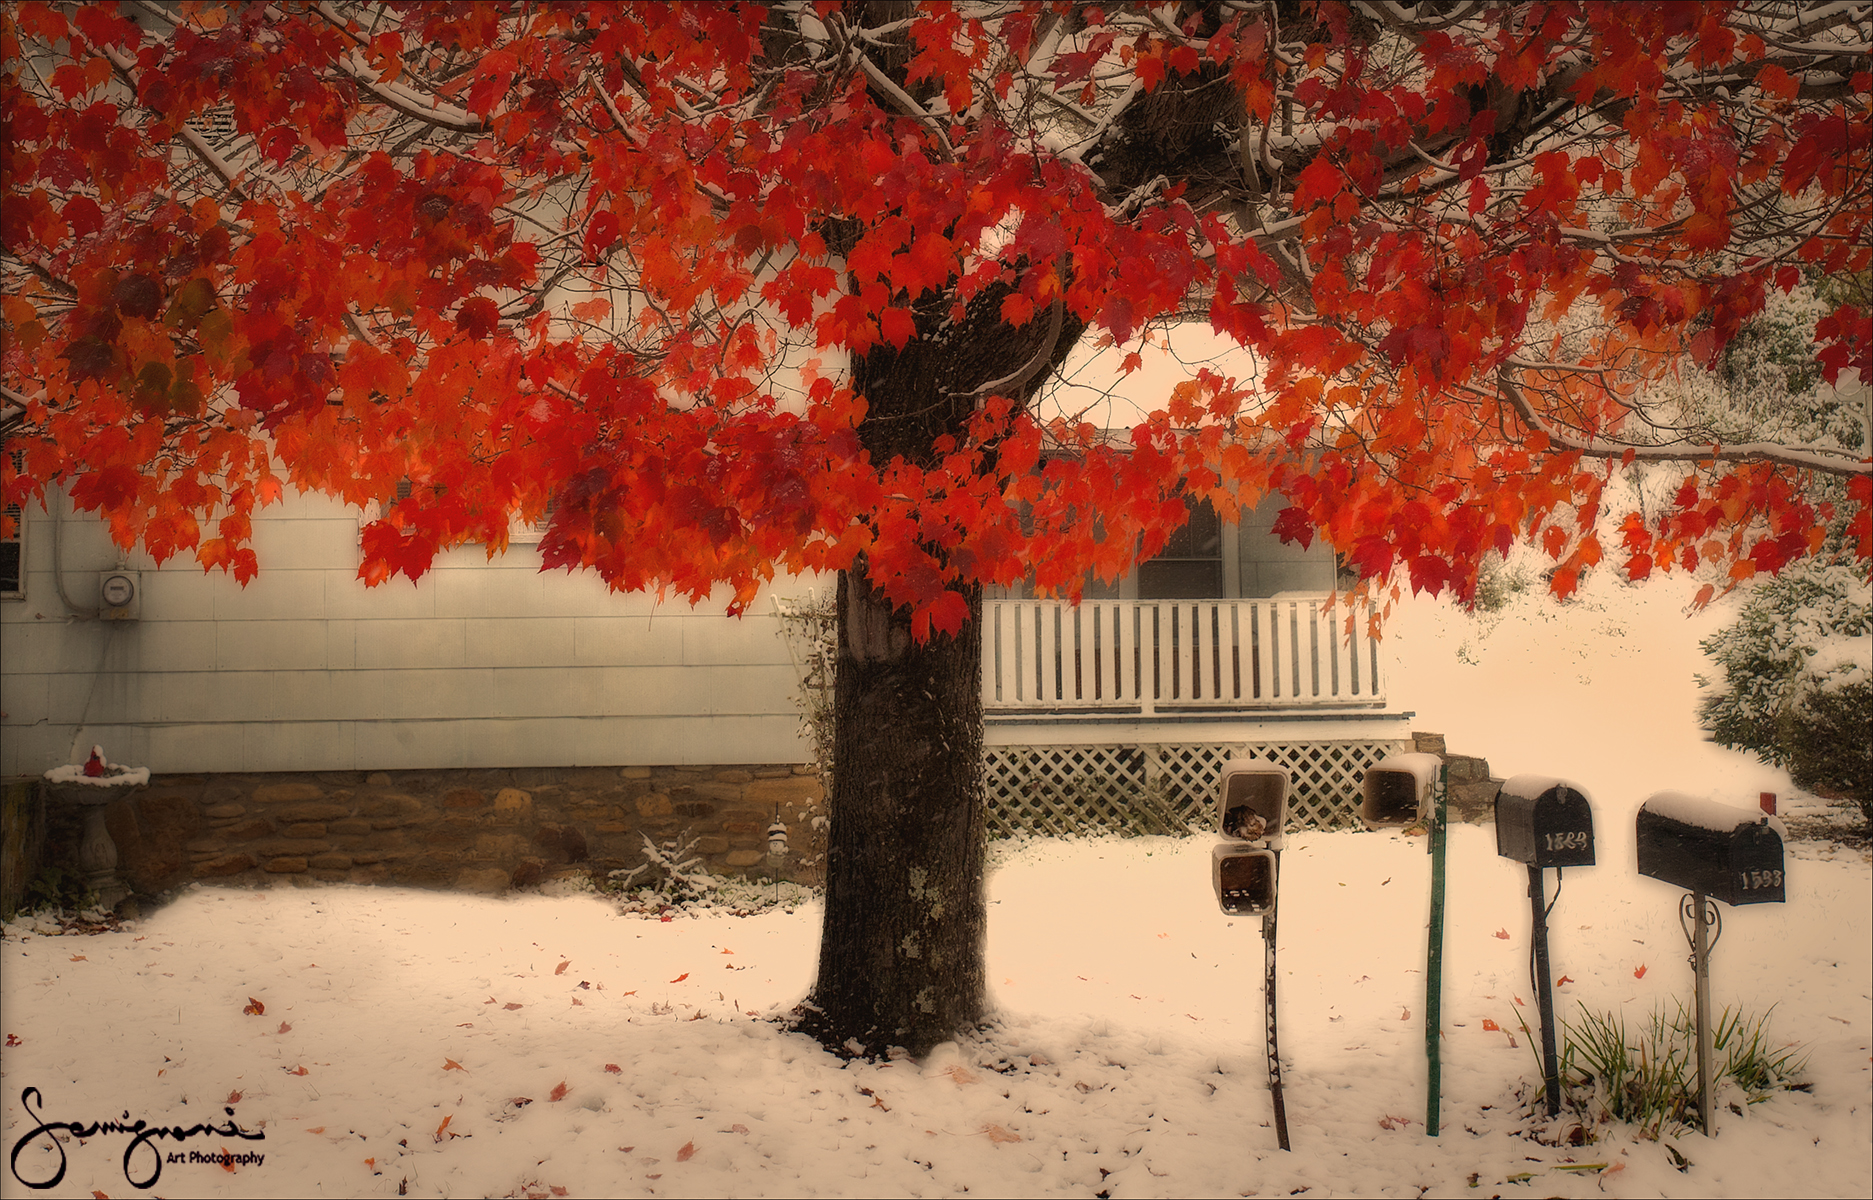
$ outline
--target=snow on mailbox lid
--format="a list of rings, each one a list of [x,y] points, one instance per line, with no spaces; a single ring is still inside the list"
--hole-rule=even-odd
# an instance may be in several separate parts
[[[1638,871],[1642,874],[1734,905],[1785,901],[1784,845],[1788,831],[1776,816],[1681,793],[1667,792],[1654,795],[1643,804],[1636,818]]]

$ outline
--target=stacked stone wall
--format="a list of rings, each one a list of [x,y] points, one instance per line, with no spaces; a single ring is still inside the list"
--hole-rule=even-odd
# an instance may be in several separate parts
[[[644,841],[689,843],[712,873],[818,883],[823,865],[825,808],[821,784],[805,767],[746,765],[697,768],[570,768],[155,776],[146,789],[111,804],[106,823],[118,850],[120,878],[137,893],[154,896],[195,881],[250,885],[278,879],[435,887],[495,893],[577,875],[603,879],[646,862]],[[768,829],[777,816],[788,832],[788,853],[777,868],[769,863]],[[48,862],[71,848],[47,844]]]

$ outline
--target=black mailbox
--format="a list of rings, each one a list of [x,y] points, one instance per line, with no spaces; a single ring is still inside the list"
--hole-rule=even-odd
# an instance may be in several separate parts
[[[1369,828],[1410,825],[1429,818],[1433,793],[1439,777],[1442,761],[1437,755],[1425,753],[1406,753],[1387,757],[1369,769],[1364,777],[1361,819]]]
[[[1592,813],[1588,796],[1575,784],[1549,777],[1527,774],[1514,776],[1503,785],[1494,803],[1499,856],[1542,868],[1594,865],[1595,855]]]
[[[1776,817],[1677,793],[1661,793],[1644,802],[1636,818],[1638,870],[1641,874],[1736,905],[1785,901],[1784,850],[1785,829]]]
[[[1239,843],[1221,843],[1212,849],[1212,882],[1222,911],[1228,914],[1253,916],[1269,914],[1275,909],[1277,858],[1273,850]]]
[[[1231,759],[1222,768],[1218,807],[1218,830],[1224,837],[1248,841],[1264,841],[1281,836],[1285,825],[1289,777],[1286,769],[1258,759]]]

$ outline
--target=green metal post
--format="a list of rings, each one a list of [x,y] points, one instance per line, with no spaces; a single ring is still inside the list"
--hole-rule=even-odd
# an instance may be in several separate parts
[[[1438,1137],[1440,1126],[1441,1060],[1440,1034],[1441,1016],[1441,965],[1444,924],[1447,766],[1441,768],[1429,834],[1432,863],[1431,910],[1429,923],[1426,977],[1425,1029],[1428,1075],[1426,1131],[1429,1136]]]

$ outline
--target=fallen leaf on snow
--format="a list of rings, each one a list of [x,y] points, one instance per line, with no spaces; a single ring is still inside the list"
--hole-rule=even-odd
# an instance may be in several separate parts
[[[4,1044],[9,1047],[22,1045],[23,1043],[16,1035],[9,1033],[5,1035],[5,1040]]]
[[[689,976],[689,972],[684,972],[674,979],[669,981],[671,983],[679,983],[687,979]]]
[[[465,1072],[467,1070],[460,1063],[450,1058],[445,1057],[445,1063],[444,1070],[460,1070]]]
[[[446,1115],[435,1131],[434,1139],[437,1143],[445,1140],[445,1133],[448,1138],[460,1137],[449,1129],[453,1114]]]
[[[1024,1140],[1021,1136],[1006,1129],[1002,1126],[990,1123],[983,1126],[981,1132],[987,1135],[992,1143],[1018,1143]]]
[[[84,961],[88,961],[86,956],[82,955],[72,955],[69,961],[77,962]]]
[[[305,1076],[310,1073],[302,1064],[293,1069],[287,1071],[288,1074],[298,1076]]]
[[[325,1130],[325,1126],[320,1126],[318,1127],[311,1127],[305,1131],[311,1134],[323,1134]]]
[[[1560,987],[1565,986],[1570,983],[1575,982],[1571,978],[1564,975],[1556,981],[1556,987]]]
[[[677,1152],[676,1157],[679,1162],[687,1161],[693,1157],[695,1153],[695,1149],[693,1141],[685,1143]]]
[[[1482,1028],[1486,1031],[1494,1032],[1499,1031],[1501,1027],[1492,1019],[1485,1018],[1482,1022]]]
[[[554,975],[562,975],[570,965],[570,959],[562,962],[555,968]]]
[[[622,1069],[616,1063],[606,1063],[603,1069],[608,1073],[617,1074],[622,1075]]]
[[[1647,971],[1647,965],[1641,964],[1634,970],[1633,974],[1635,978],[1643,978]]]
[[[277,1031],[278,1034],[285,1034],[291,1032],[292,1026],[288,1023],[282,1022]]]
[[[534,1101],[529,1097],[515,1097],[510,1099],[509,1104],[513,1107],[517,1108],[522,1108]]]
[[[1410,1010],[1406,1008],[1401,1011],[1400,1021],[1409,1020],[1411,1015]]]
[[[730,949],[725,948],[720,951],[721,954],[726,955],[731,955],[735,953]]]
[[[256,1016],[264,1015],[265,1007],[263,1003],[256,998],[250,997],[248,1005],[243,1008],[243,1013]]]
[[[749,1128],[743,1124],[739,1123],[735,1123],[731,1125],[730,1131],[739,1134],[745,1134],[749,1133]]]
[[[567,1095],[569,1090],[566,1082],[562,1081],[560,1084],[555,1086],[549,1094],[550,1101],[555,1102],[562,1100]]]
[[[1493,934],[1494,937],[1503,940],[1509,940],[1511,936],[1505,927],[1500,929]]]
[[[224,1171],[231,1174],[236,1173],[232,1155],[225,1146],[221,1146],[221,1166]]]
[[[517,1010],[524,1007],[521,1003],[513,1002],[509,1002],[503,1006],[504,1010],[509,1011]]]
[[[230,1091],[226,1104],[234,1104],[240,1102],[243,1097],[243,1093],[238,1090]]]

